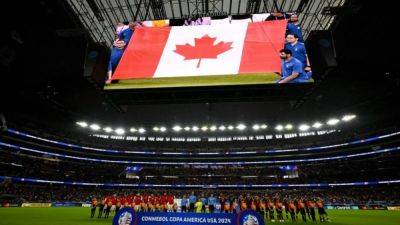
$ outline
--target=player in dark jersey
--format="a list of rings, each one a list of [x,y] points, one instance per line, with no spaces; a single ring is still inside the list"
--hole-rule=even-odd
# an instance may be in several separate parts
[[[317,205],[319,217],[321,222],[324,222],[329,221],[328,216],[325,209],[322,201],[320,199],[318,202],[317,200]]]
[[[107,203],[107,205],[105,209],[105,214],[104,218],[108,218],[111,210],[112,205],[112,201],[110,199]]]
[[[275,222],[274,210],[274,206],[273,202],[269,201],[268,204],[268,206],[269,218],[271,222]]]
[[[118,212],[121,208],[122,204],[121,206],[121,201],[122,200],[118,199],[116,205],[115,213],[119,213]]]
[[[310,212],[308,206],[308,202],[304,200],[303,202],[305,206],[306,215],[307,215],[309,220],[311,220]]]
[[[310,217],[310,219],[314,222],[316,221],[315,210],[315,206],[314,201],[313,203],[310,199],[308,202],[307,200],[307,207],[309,211]]]
[[[97,206],[97,200],[95,197],[92,201],[91,206],[91,218],[93,218],[94,217]]]
[[[283,202],[284,207],[284,211],[286,219],[287,221],[289,218],[289,204],[287,200],[288,199],[284,199]]]
[[[300,200],[298,204],[298,208],[302,217],[302,221],[305,222],[307,221],[306,216],[305,204],[304,204],[303,200]]]
[[[281,202],[277,201],[276,202],[276,207],[275,207],[277,215],[277,220],[280,222],[284,222],[283,215],[283,204]]]
[[[103,200],[99,203],[98,207],[99,206],[98,214],[98,218],[102,218],[103,211],[104,209],[105,201]]]
[[[296,207],[294,203],[292,202],[291,201],[288,205],[288,209],[291,217],[292,222],[295,222],[297,220],[296,213]]]

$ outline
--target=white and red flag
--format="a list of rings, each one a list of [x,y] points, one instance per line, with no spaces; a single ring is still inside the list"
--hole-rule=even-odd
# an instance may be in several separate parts
[[[197,76],[228,75],[238,75],[243,74],[281,72],[280,64],[279,51],[284,45],[284,37],[287,23],[286,19],[273,21],[217,25],[185,26],[150,28],[145,27],[137,28],[127,47],[113,76],[112,80],[127,79]]]

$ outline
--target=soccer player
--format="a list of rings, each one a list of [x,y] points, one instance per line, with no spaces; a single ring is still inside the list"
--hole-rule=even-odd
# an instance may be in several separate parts
[[[91,208],[91,218],[93,218],[94,217],[97,206],[97,199],[95,198],[92,199]]]
[[[302,63],[303,67],[306,72],[311,71],[310,63],[308,57],[304,43],[300,42],[298,36],[295,34],[289,34],[286,36],[286,40],[285,49],[287,49],[291,50],[292,54],[293,57],[297,59]]]
[[[225,198],[224,207],[224,212],[227,213],[231,212],[231,206],[230,202],[228,198]]]
[[[149,207],[150,211],[154,212],[155,210],[156,212],[156,207],[157,197],[153,195],[155,194],[151,194],[149,197]]]
[[[260,202],[260,211],[261,211],[260,213],[264,219],[265,221],[266,219],[266,207],[265,200],[263,197]]]
[[[156,212],[162,212],[162,210],[163,208],[159,198],[158,199],[156,202],[156,206],[155,204],[156,208]]]
[[[298,15],[296,14],[292,14],[288,22],[287,29],[287,34],[296,34],[298,37],[300,42],[304,43],[304,41],[302,31],[300,26],[299,23]]]
[[[102,216],[105,204],[105,200],[103,200],[99,203],[98,207],[99,206],[98,214],[98,218],[102,218]]]
[[[107,205],[107,207],[105,207],[105,217],[103,218],[108,218],[111,210],[111,208],[113,205],[111,200],[108,200]]]
[[[253,203],[253,199],[249,193],[247,193],[245,199],[246,207],[247,205],[246,209],[250,207],[250,209]]]
[[[200,199],[202,203],[202,212],[205,213],[206,211],[206,205],[208,205],[207,198],[206,199],[203,193],[202,196]]]
[[[248,208],[247,203],[244,198],[243,200],[242,198],[240,207],[241,211],[243,211],[247,210],[247,206]]]
[[[167,197],[167,205],[168,211],[173,211],[173,208],[175,196],[172,194],[168,194]]]
[[[149,200],[150,196],[147,194],[143,194],[142,199],[141,208],[143,212],[147,212],[149,207],[148,208]]]
[[[187,206],[189,202],[188,197],[187,199],[186,195],[183,195],[182,199],[181,200],[181,210],[182,212],[186,212],[188,211]]]
[[[269,200],[268,204],[269,218],[271,222],[275,222],[274,209],[274,204],[273,202]]]
[[[288,49],[283,49],[281,50],[280,51],[280,57],[282,60],[281,67],[282,65],[282,78],[277,82],[280,83],[299,83],[306,82],[310,79],[304,71],[303,68],[302,63],[297,59],[292,56],[292,51]]]
[[[137,193],[134,197],[135,208],[133,209],[137,212],[139,212],[141,210],[142,196],[141,197],[140,193]]]
[[[276,201],[276,205],[277,219],[280,222],[284,222],[283,215],[283,204],[278,201]]]
[[[328,217],[328,216],[325,210],[322,200],[318,200],[320,201],[317,201],[317,205],[319,217],[321,222],[324,222],[329,220]]]
[[[194,212],[195,204],[197,200],[197,198],[194,193],[193,191],[189,197],[189,210],[190,212]]]
[[[214,194],[210,194],[209,198],[208,199],[209,212],[212,213],[214,212],[217,199],[216,201],[216,198],[212,195]]]
[[[251,200],[251,205],[250,206],[251,210],[259,212],[257,208],[257,205],[254,199],[252,202]]]
[[[303,200],[300,200],[298,204],[298,208],[300,213],[302,217],[303,222],[306,222],[307,221],[306,216],[305,203],[304,205]]]
[[[235,213],[235,214],[239,212],[240,212],[240,208],[238,203],[236,199],[234,199],[232,203],[231,210],[231,212]]]
[[[284,199],[283,203],[284,207],[285,216],[288,221],[289,218],[289,201],[288,203],[287,199]]]
[[[314,222],[316,221],[315,210],[315,204],[313,202],[309,200],[308,202],[307,200],[307,207],[310,215],[310,219]]]
[[[200,198],[199,198],[195,204],[195,212],[197,213],[201,213],[203,210],[203,204]]]
[[[174,202],[172,206],[172,208],[173,212],[177,212],[178,210],[178,206],[176,202]]]
[[[256,195],[254,198],[253,202],[252,209],[256,211],[261,215],[262,215],[261,206],[261,201],[260,197]],[[254,208],[256,209],[253,209]]]
[[[294,203],[292,202],[290,202],[288,206],[289,207],[289,211],[291,218],[292,222],[296,221],[297,217],[296,219],[296,207]]]
[[[117,212],[121,209],[122,203],[121,205],[121,200],[118,198],[117,200],[115,213],[119,213]]]

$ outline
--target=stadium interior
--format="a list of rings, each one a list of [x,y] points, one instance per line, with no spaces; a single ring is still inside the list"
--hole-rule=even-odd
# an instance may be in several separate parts
[[[400,114],[400,77],[397,59],[394,7],[375,2],[356,0],[317,1],[313,0],[169,0],[36,0],[24,2],[9,1],[1,14],[0,63],[0,224],[14,225],[25,224],[18,214],[32,217],[32,224],[119,224],[111,219],[122,208],[131,208],[137,212],[177,213],[197,210],[192,204],[192,196],[202,203],[198,212],[210,214],[215,211],[237,214],[251,208],[260,213],[265,223],[280,222],[299,224],[314,221],[308,208],[318,208],[318,223],[327,221],[333,224],[398,224],[400,220]],[[269,84],[106,90],[107,69],[118,23],[129,21],[185,20],[202,17],[247,19],[249,15],[267,13],[293,12],[298,14],[313,72],[313,83]],[[112,209],[110,218],[100,215],[108,205]],[[295,206],[296,218],[289,217],[292,202]],[[285,217],[279,217],[279,203],[285,210]],[[307,219],[302,216],[305,203],[308,215]],[[93,207],[97,211],[93,219],[89,216]],[[327,219],[320,207],[328,212]],[[272,203],[272,217],[268,207]],[[55,211],[58,206],[66,211]]]

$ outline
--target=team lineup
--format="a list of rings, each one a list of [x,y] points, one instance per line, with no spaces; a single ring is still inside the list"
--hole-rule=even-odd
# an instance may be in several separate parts
[[[292,221],[316,221],[325,222],[329,221],[328,216],[321,199],[284,199],[282,200],[265,195],[266,196],[250,195],[250,194],[235,196],[221,194],[217,196],[213,194],[206,195],[202,193],[199,196],[192,192],[188,195],[184,194],[180,197],[165,192],[161,195],[153,194],[145,194],[141,193],[118,196],[108,196],[98,200],[94,198],[91,204],[91,218],[109,218],[109,216],[118,213],[121,209],[130,208],[137,212],[176,212],[213,213],[232,213],[236,214],[249,209],[256,211],[266,220],[272,222],[278,221],[283,223],[285,220]]]

